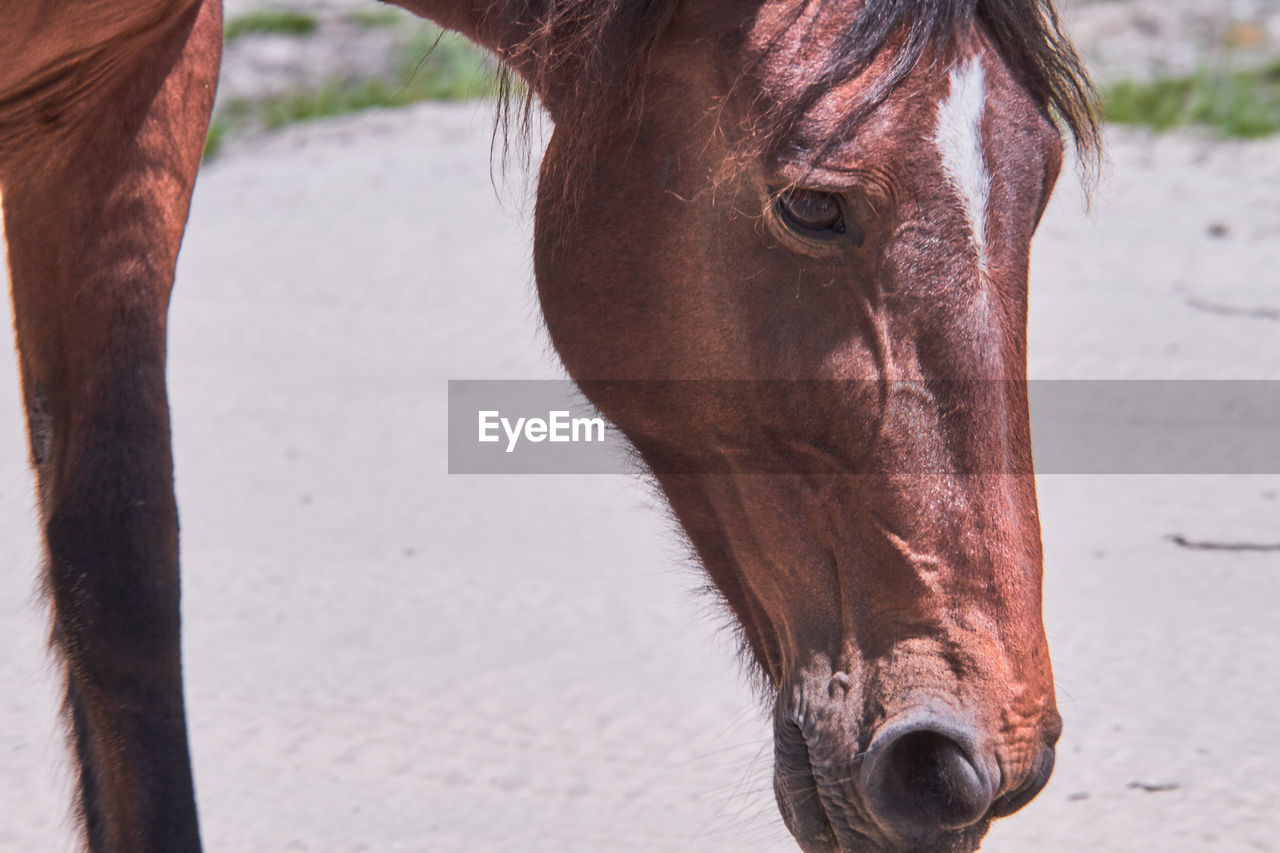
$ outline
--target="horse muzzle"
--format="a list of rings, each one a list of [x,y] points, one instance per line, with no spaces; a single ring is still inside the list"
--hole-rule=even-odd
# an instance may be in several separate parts
[[[846,736],[821,720],[810,726],[790,720],[779,722],[775,732],[775,793],[786,824],[805,853],[957,853],[976,850],[992,819],[1012,813],[1030,801],[1045,785],[1053,766],[1054,747],[1048,742],[1038,744],[1024,779],[1002,779],[1000,760],[980,728],[960,713],[924,706],[898,713],[875,729],[864,751],[856,749],[860,738]]]

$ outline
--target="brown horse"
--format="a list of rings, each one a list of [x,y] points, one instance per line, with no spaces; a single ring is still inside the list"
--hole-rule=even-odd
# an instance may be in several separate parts
[[[492,49],[550,112],[556,127],[543,162],[537,209],[536,274],[546,325],[571,375],[634,443],[741,627],[746,647],[776,699],[776,796],[787,824],[805,851],[975,850],[991,819],[1019,809],[1046,783],[1060,726],[1041,616],[1041,555],[1024,383],[1028,245],[1062,164],[1058,118],[1087,155],[1097,148],[1088,81],[1046,0],[407,0],[402,4]],[[23,385],[46,549],[53,645],[62,658],[86,845],[93,851],[190,851],[200,849],[180,685],[177,534],[164,377],[166,305],[216,81],[221,41],[219,0],[87,0],[77,5],[0,1],[0,172]]]

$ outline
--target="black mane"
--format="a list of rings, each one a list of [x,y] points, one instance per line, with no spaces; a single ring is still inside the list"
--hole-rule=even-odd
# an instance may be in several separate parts
[[[765,148],[774,146],[829,89],[865,70],[892,38],[902,43],[888,73],[879,80],[861,114],[849,117],[851,126],[905,78],[930,45],[947,47],[974,24],[984,28],[1017,78],[1070,132],[1083,162],[1096,161],[1102,142],[1095,109],[1096,96],[1081,59],[1062,30],[1053,0],[866,0],[853,25],[832,44],[824,67],[817,80],[773,113],[758,142]],[[649,56],[675,11],[678,0],[529,0],[502,58],[530,82],[530,89],[556,93],[555,122],[572,126],[575,137],[591,136],[590,129],[627,108],[635,99]],[[510,119],[511,85],[504,86],[503,119]],[[847,3],[851,0],[812,0],[820,4]]]
[[[1096,117],[1095,93],[1082,61],[1061,28],[1053,0],[867,0],[851,28],[839,36],[818,79],[783,109],[773,124],[773,133],[784,133],[831,88],[863,72],[892,38],[901,33],[902,43],[888,72],[878,81],[862,109],[849,120],[846,131],[902,82],[930,46],[952,47],[958,37],[976,23],[986,31],[1016,78],[1070,131],[1082,160],[1089,162],[1101,149],[1101,136]],[[822,3],[848,0],[817,0]]]

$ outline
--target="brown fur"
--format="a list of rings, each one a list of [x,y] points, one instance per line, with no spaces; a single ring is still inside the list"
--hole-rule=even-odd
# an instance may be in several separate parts
[[[549,110],[557,125],[542,166],[534,260],[546,326],[571,375],[637,446],[713,583],[730,606],[775,697],[777,795],[786,822],[806,851],[974,850],[991,819],[1016,810],[1044,784],[1060,726],[1040,612],[1041,556],[1025,393],[1028,244],[1062,165],[1055,114],[1087,155],[1098,149],[1088,81],[1047,0],[698,0],[403,0],[404,6],[461,31],[498,54]],[[54,646],[64,663],[86,843],[91,851],[191,851],[199,848],[181,694],[176,517],[164,382],[165,309],[217,75],[220,11],[216,1],[99,0],[69,7],[0,0],[0,171],[22,373],[46,544]],[[991,181],[984,267],[931,137],[952,66],[976,54],[987,74],[981,142]],[[788,187],[825,192],[860,239],[814,241],[790,224],[778,206]],[[951,760],[944,800],[878,772],[905,730],[917,757]],[[901,807],[925,823],[918,828],[893,817]]]
[[[94,851],[191,851],[200,849],[184,722],[179,644],[177,536],[164,373],[164,315],[213,95],[222,39],[218,3],[102,2],[69,5],[8,2],[0,13],[0,56],[0,173],[23,389],[27,405],[47,556],[46,583],[52,605],[52,643],[65,665],[67,710],[78,771],[78,806],[88,848]]]

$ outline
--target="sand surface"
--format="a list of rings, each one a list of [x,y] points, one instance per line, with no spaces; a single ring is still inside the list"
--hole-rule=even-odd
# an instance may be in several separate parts
[[[203,829],[209,851],[794,851],[771,800],[769,729],[737,668],[732,641],[647,488],[630,477],[458,477],[445,473],[446,379],[560,377],[539,330],[529,262],[528,207],[518,185],[496,194],[490,183],[487,106],[429,105],[301,127],[235,147],[200,175],[171,314],[171,386],[183,544],[188,705]],[[1053,782],[1029,808],[992,830],[985,851],[1259,851],[1280,849],[1279,772],[1280,554],[1189,552],[1165,538],[1280,541],[1280,476],[1041,476],[1039,485],[1047,558],[1046,614],[1066,729]],[[1110,170],[1087,216],[1077,186],[1064,179],[1036,239],[1032,275],[1030,367],[1035,378],[1280,378],[1280,140],[1224,144],[1193,133],[1159,138],[1113,131]],[[0,670],[0,851],[69,851],[66,768],[55,718],[56,682],[43,651],[44,611],[35,595],[38,546],[12,355],[0,358]]]

